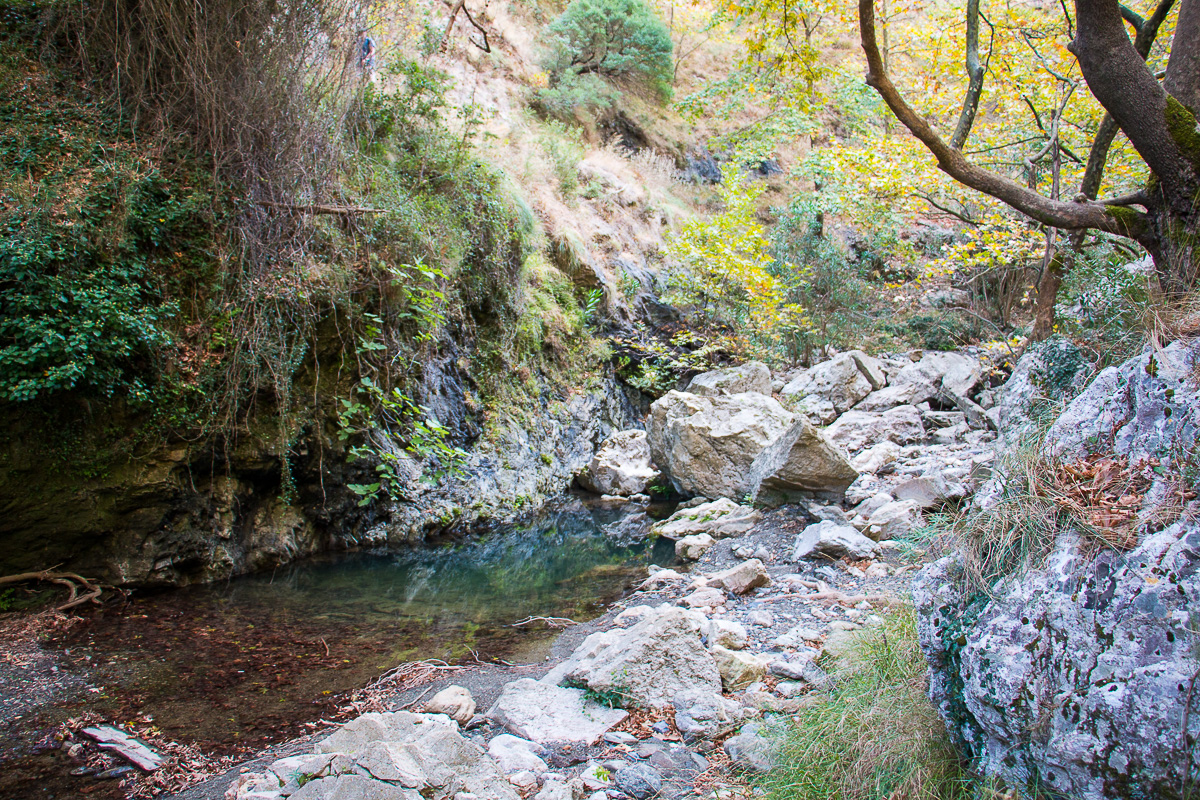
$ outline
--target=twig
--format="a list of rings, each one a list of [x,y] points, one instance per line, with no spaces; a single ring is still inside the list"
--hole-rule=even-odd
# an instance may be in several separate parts
[[[534,616],[530,616],[522,620],[514,623],[510,627],[519,627],[540,621],[545,622],[551,628],[559,628],[579,624],[568,618]]]
[[[405,710],[414,706],[426,695],[432,690],[432,687],[426,687],[426,689],[419,694],[416,698],[409,702],[398,707],[401,710]]]

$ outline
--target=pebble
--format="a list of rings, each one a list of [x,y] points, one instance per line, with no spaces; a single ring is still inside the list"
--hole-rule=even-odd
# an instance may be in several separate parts
[[[96,779],[101,780],[105,780],[118,778],[132,772],[134,768],[129,766],[118,766],[96,774]]]
[[[538,783],[538,778],[533,772],[526,770],[514,773],[509,776],[509,782],[521,790],[528,791],[537,787]]]

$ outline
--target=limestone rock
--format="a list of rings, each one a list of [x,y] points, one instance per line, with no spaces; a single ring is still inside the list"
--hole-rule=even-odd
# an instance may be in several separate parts
[[[864,532],[867,537],[877,542],[886,540],[902,538],[921,522],[921,506],[916,500],[899,500],[881,507],[869,518]]]
[[[487,716],[518,736],[535,742],[560,741],[595,742],[610,728],[622,721],[627,715],[625,711],[605,707],[586,700],[582,690],[549,685],[527,678],[508,683],[491,709],[487,712]]]
[[[708,396],[730,395],[751,392],[769,396],[771,392],[771,376],[768,367],[764,363],[752,361],[740,366],[706,372],[694,377],[688,385],[686,391],[695,395]]]
[[[806,417],[800,415],[788,431],[763,451],[751,467],[750,484],[756,502],[773,506],[813,497],[827,497],[840,498],[859,473],[851,464],[848,455],[808,421]]]
[[[710,576],[707,580],[708,586],[725,589],[735,594],[745,594],[753,590],[770,584],[771,579],[760,559],[752,559]]]
[[[627,430],[615,433],[602,443],[584,471],[578,477],[579,483],[587,489],[600,494],[627,496],[644,492],[649,483],[657,477],[659,473],[652,467],[648,437],[644,430]]]
[[[749,653],[731,650],[717,645],[712,648],[712,656],[716,663],[722,686],[726,692],[735,692],[744,689],[754,683],[763,680],[767,673],[767,661],[762,657]]]
[[[617,635],[610,643],[591,652],[576,650],[568,660],[563,680],[574,685],[587,687],[599,693],[619,693],[631,703],[646,707],[664,707],[677,692],[687,689],[720,690],[720,677],[712,656],[701,641],[698,622],[687,612],[678,608],[668,608],[653,616],[649,616],[628,630],[612,632]]]
[[[726,740],[724,747],[727,754],[737,767],[750,771],[764,773],[770,770],[774,763],[774,748],[760,723],[749,723],[743,727],[738,735]]]
[[[527,770],[539,775],[550,769],[542,756],[547,754],[546,749],[537,743],[509,734],[502,734],[492,739],[488,744],[488,753],[499,765],[505,773],[513,773]]]
[[[854,410],[845,413],[824,432],[828,439],[853,454],[884,441],[889,441],[902,445],[922,440],[926,435],[919,410],[910,405],[901,405],[878,414]]]
[[[749,636],[744,626],[739,622],[717,618],[710,620],[706,619],[701,624],[701,632],[710,647],[717,645],[733,650],[742,650],[749,644]]]
[[[833,403],[817,395],[807,395],[792,403],[791,407],[797,412],[804,415],[815,425],[827,425],[833,422],[838,416],[838,412]]]
[[[667,519],[652,526],[651,534],[677,540],[685,537],[704,534],[719,539],[741,536],[753,528],[762,518],[762,513],[750,506],[740,505],[725,497],[717,500],[692,507],[678,510]]]
[[[453,719],[461,725],[466,725],[474,716],[476,709],[476,703],[470,691],[462,686],[451,685],[436,693],[425,705],[426,713],[444,714]]]
[[[830,360],[816,365],[797,376],[783,388],[781,393],[786,397],[803,397],[815,396],[830,402],[838,413],[845,412],[874,390],[882,386],[883,378],[882,368],[878,361],[860,351],[851,351],[837,356]]]
[[[715,543],[713,537],[706,533],[687,535],[675,542],[675,552],[677,557],[685,561],[692,561],[700,559]]]
[[[862,452],[851,461],[852,466],[860,473],[876,474],[886,467],[897,461],[901,453],[901,446],[890,440],[884,440]]]
[[[653,462],[664,472],[676,490],[684,494],[741,499],[755,488],[749,482],[751,467],[757,457],[791,428],[795,417],[772,398],[756,393],[704,397],[672,390],[652,404],[649,428],[649,439]]]
[[[828,521],[823,521],[809,526],[797,536],[792,555],[794,561],[813,556],[824,556],[830,558],[839,558],[847,556],[856,559],[871,557],[877,550],[877,544],[851,526]]]
[[[1056,404],[1072,398],[1083,389],[1091,372],[1091,365],[1079,348],[1067,340],[1059,337],[1052,338],[1030,346],[1018,361],[1009,379],[1000,390],[997,415],[998,426],[1005,441],[1010,444],[1017,444],[1034,430],[1039,420]]]
[[[613,783],[621,791],[637,800],[645,800],[658,794],[662,788],[663,783],[661,775],[653,768],[644,764],[630,763],[618,769],[613,776]]]
[[[717,693],[700,690],[686,690],[676,694],[672,700],[676,726],[686,741],[711,740],[719,737],[735,729],[743,722],[745,715],[741,706],[736,702],[728,699]]]
[[[690,608],[714,608],[725,604],[726,600],[724,592],[717,588],[713,587],[701,587],[685,597],[683,602]]]

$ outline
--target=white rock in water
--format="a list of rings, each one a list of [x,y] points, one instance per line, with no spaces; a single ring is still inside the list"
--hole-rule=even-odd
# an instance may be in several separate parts
[[[584,471],[578,477],[580,484],[591,491],[604,495],[615,495],[626,496],[638,494],[644,491],[649,483],[660,475],[651,462],[650,449],[646,432],[639,430],[627,430],[615,433],[602,443]]]
[[[761,362],[751,361],[741,366],[711,371],[695,376],[686,388],[687,392],[702,396],[730,395],[751,392],[769,396],[771,392],[771,376],[768,367]]]
[[[451,685],[436,693],[425,705],[426,713],[444,714],[453,719],[461,725],[466,725],[474,716],[476,709],[476,703],[470,691],[462,686]]]

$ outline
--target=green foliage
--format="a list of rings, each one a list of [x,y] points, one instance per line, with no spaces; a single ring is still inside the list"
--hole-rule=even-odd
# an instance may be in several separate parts
[[[620,351],[616,358],[616,371],[618,378],[651,397],[659,397],[674,388],[681,377],[709,370],[715,365],[717,356],[725,352],[727,341],[720,336],[708,341],[688,331],[680,331],[667,344],[648,335],[637,339],[614,339]]]
[[[569,71],[581,76],[593,74],[614,78],[634,79],[647,83],[664,94],[668,91],[671,74],[673,46],[668,29],[643,0],[573,0],[563,13],[550,24],[546,30],[549,42],[545,65],[555,83]]]
[[[162,173],[132,155],[110,121],[83,105],[63,98],[34,100],[27,91],[10,93],[0,103],[0,317],[0,400],[19,402],[44,399],[67,390],[93,396],[123,396],[135,401],[149,401],[166,350],[175,340],[172,324],[181,308],[165,296],[190,278],[209,273],[213,197],[204,173]]]
[[[589,687],[585,687],[583,698],[588,701],[613,709],[622,708],[629,708],[636,705],[629,693],[628,687],[618,684],[608,689],[600,690]]]
[[[549,120],[544,131],[538,138],[540,148],[549,160],[558,183],[558,189],[560,196],[567,200],[573,199],[579,190],[578,165],[585,153],[577,130],[557,121]]]
[[[1066,276],[1060,292],[1056,313],[1059,328],[1087,346],[1100,356],[1101,365],[1115,363],[1137,354],[1142,345],[1145,321],[1153,310],[1150,284],[1154,279],[1129,263],[1112,245],[1111,239],[1102,238],[1092,247],[1085,249]]]
[[[885,325],[885,329],[889,330],[912,341],[922,348],[933,350],[953,350],[968,344],[979,341],[984,332],[982,323],[977,317],[967,314],[948,310],[914,315],[897,323]]]
[[[390,139],[405,140],[419,135],[428,127],[437,123],[445,106],[444,96],[449,84],[449,77],[443,72],[408,59],[391,59],[381,71],[398,90],[387,91],[373,82],[367,84],[361,99],[361,109],[358,116],[359,132],[364,145],[371,146]]]
[[[779,733],[775,768],[756,781],[771,800],[879,800],[904,797],[908,800],[960,800],[991,795],[973,795],[969,773],[949,739],[944,724],[925,696],[927,666],[917,640],[915,615],[911,610],[888,617],[882,625],[859,634],[852,651],[829,669],[834,687],[803,706]]]
[[[536,90],[533,95],[533,105],[548,117],[565,122],[573,122],[600,117],[614,106],[617,94],[613,88],[595,73],[581,74],[573,70],[567,70],[558,75],[553,84]]]

